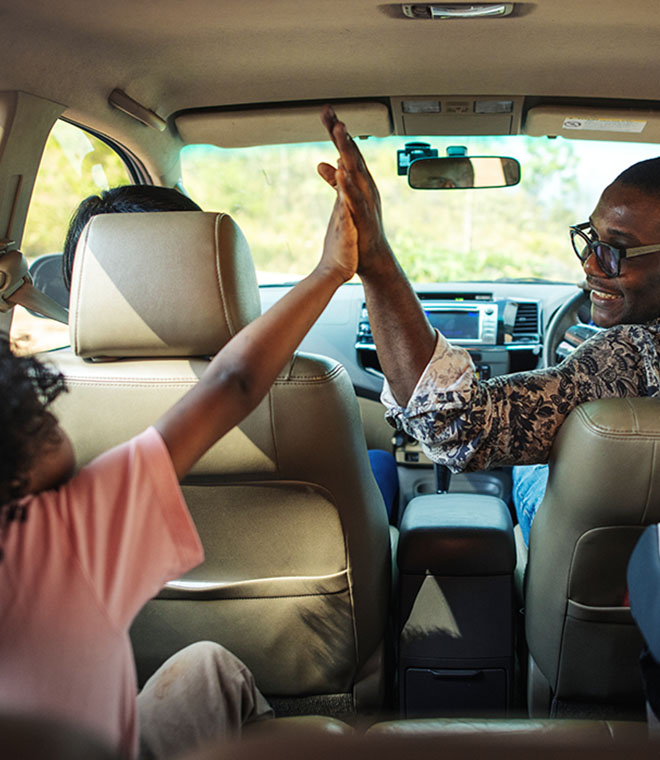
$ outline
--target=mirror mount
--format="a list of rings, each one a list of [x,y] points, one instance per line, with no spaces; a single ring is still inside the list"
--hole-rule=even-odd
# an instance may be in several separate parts
[[[436,158],[438,155],[438,150],[431,147],[429,143],[423,142],[408,142],[403,149],[397,151],[397,173],[404,176],[408,174],[409,168],[413,161],[423,158]]]

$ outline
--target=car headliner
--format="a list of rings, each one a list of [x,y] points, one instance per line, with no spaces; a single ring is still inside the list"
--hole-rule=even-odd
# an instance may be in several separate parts
[[[26,3],[0,0],[1,90],[19,90],[63,104],[64,116],[121,138],[138,152],[153,152],[177,136],[172,128],[159,134],[108,106],[108,94],[117,87],[165,119],[182,110],[208,107],[416,95],[464,94],[647,100],[652,108],[658,96],[660,18],[655,0],[543,0],[515,4],[514,14],[505,18],[447,21],[405,18],[399,3],[384,4],[368,0],[242,0],[117,0],[103,5],[85,0],[32,0]]]

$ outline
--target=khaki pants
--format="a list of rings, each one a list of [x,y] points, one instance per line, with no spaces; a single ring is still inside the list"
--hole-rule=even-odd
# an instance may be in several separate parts
[[[272,717],[273,712],[268,703],[257,688],[251,672],[240,660],[218,644],[210,642],[196,642],[170,657],[151,677],[137,697],[140,735],[140,760],[165,760],[190,751],[214,738],[234,738],[240,735],[243,724]]]

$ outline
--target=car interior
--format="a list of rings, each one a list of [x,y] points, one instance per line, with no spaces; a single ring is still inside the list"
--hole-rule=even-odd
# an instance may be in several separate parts
[[[570,246],[569,227],[587,221],[604,187],[631,163],[660,155],[660,98],[654,74],[660,18],[652,0],[537,0],[530,2],[377,3],[372,0],[245,2],[198,0],[136,3],[120,0],[101,8],[71,0],[0,4],[0,328],[20,350],[56,364],[70,387],[54,406],[81,465],[145,428],[197,381],[212,356],[245,325],[280,299],[317,262],[334,199],[315,167],[338,156],[319,119],[322,106],[329,102],[354,136],[380,189],[388,238],[433,327],[469,352],[480,379],[555,365],[601,328],[591,324],[581,265]],[[309,730],[328,734],[327,754],[361,752],[358,744],[336,744],[339,736],[371,740],[383,755],[404,742],[412,756],[463,738],[493,752],[510,740],[607,752],[648,742],[647,708],[638,659],[645,643],[630,610],[625,573],[632,550],[647,526],[660,522],[660,400],[649,398],[592,401],[572,411],[552,447],[548,488],[526,548],[511,503],[511,467],[452,474],[431,462],[417,441],[388,425],[380,398],[384,381],[359,276],[341,287],[257,409],[205,454],[181,486],[207,554],[203,564],[165,587],[137,616],[131,634],[140,685],[176,650],[197,640],[217,640],[243,659],[273,707],[285,741],[282,752]],[[78,246],[70,294],[62,279],[62,248],[70,217],[83,198],[123,183],[174,187],[197,202],[204,211],[98,215],[88,224]],[[369,464],[368,450],[385,450],[395,457],[400,487],[389,516]],[[270,753],[269,737],[253,751]]]

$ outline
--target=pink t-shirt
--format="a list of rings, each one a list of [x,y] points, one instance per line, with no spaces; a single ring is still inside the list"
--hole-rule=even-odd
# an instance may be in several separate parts
[[[202,546],[182,496],[166,446],[156,429],[151,429],[98,457],[58,490],[43,492],[26,500],[27,521],[10,523],[4,543],[4,558],[0,564],[0,709],[26,711],[64,719],[97,732],[120,751],[132,756],[137,751],[136,674],[128,630],[137,611],[169,581],[203,561]]]

